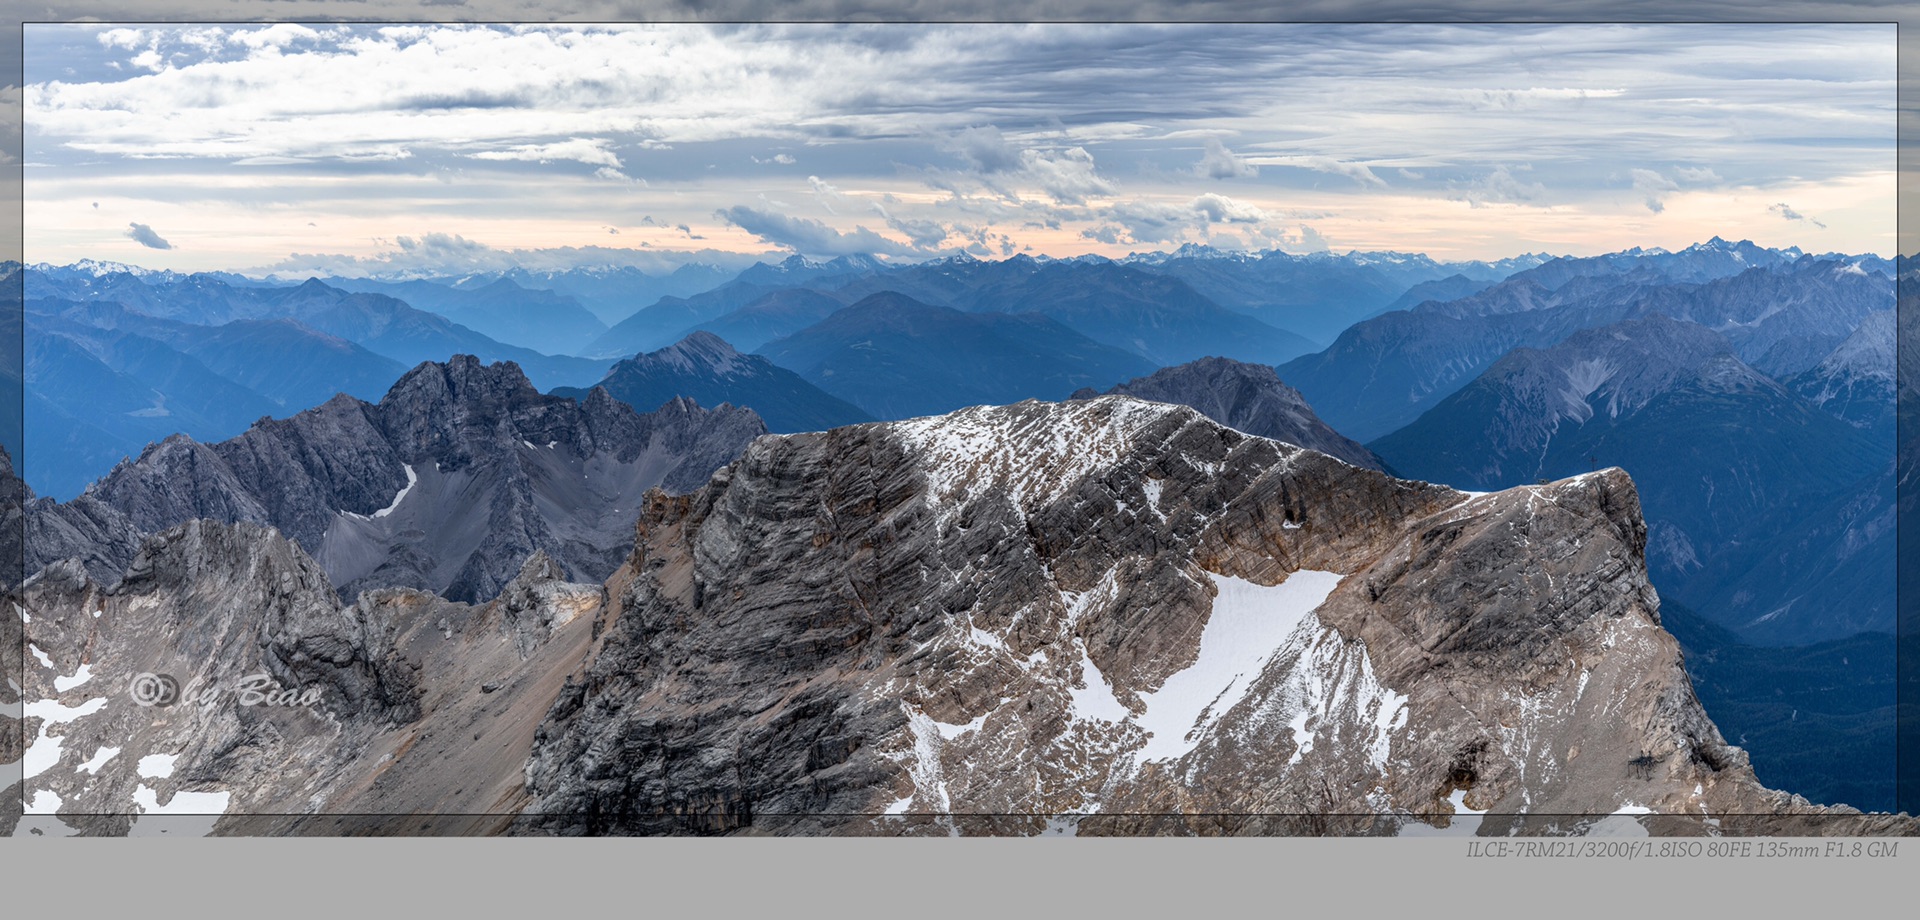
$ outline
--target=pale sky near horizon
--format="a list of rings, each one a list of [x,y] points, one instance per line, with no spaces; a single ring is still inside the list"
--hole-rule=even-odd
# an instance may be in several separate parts
[[[874,252],[908,260],[965,248],[978,255],[1122,253],[1202,242],[1235,248],[1426,251],[1438,258],[1497,258],[1532,251],[1585,255],[1642,245],[1678,248],[1716,235],[1814,251],[1894,253],[1895,35],[1892,25],[1455,25],[303,26],[26,26],[24,253],[30,262],[106,259],[162,268],[336,272],[614,261],[654,268],[736,254]]]

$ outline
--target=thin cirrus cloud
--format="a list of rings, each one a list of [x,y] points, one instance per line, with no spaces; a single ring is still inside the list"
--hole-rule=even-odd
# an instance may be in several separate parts
[[[599,139],[571,138],[565,141],[542,144],[520,144],[497,150],[485,150],[466,154],[474,159],[527,161],[544,163],[556,160],[567,160],[589,165],[618,169],[624,165],[619,157],[608,148],[608,141]]]
[[[1388,184],[1376,175],[1369,166],[1363,163],[1343,160],[1334,157],[1314,155],[1294,155],[1290,156],[1262,156],[1245,158],[1243,162],[1255,166],[1278,166],[1293,167],[1347,177],[1361,187],[1384,188]]]
[[[739,253],[771,246],[827,254],[853,249],[915,259],[960,246],[1070,254],[1223,239],[1224,227],[1250,245],[1421,249],[1440,243],[1467,257],[1684,243],[1732,232],[1783,199],[1822,215],[1826,240],[1878,251],[1892,215],[1894,33],[1887,26],[1435,25],[892,25],[404,26],[282,24],[270,26],[30,26],[24,90],[28,246],[36,258],[79,258],[104,227],[84,196],[108,194],[158,224],[193,234],[193,251],[169,254],[183,268],[274,264],[294,252],[334,252],[370,266],[382,262],[373,242],[448,228],[507,252],[591,248],[617,226],[630,246],[685,244],[675,227],[727,216],[710,245]],[[1813,223],[1789,218],[1754,229],[1782,245]]]
[[[1785,203],[1777,203],[1769,206],[1768,210],[1788,221],[1805,221],[1820,229],[1826,229],[1826,224],[1816,219],[1807,216],[1799,212]]]

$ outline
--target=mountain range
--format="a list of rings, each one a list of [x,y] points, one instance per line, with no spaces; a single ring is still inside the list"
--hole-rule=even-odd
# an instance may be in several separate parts
[[[578,353],[583,345],[605,333],[608,327],[573,297],[548,290],[524,288],[511,277],[504,277],[476,286],[451,286],[430,281],[384,282],[367,279],[327,278],[325,284],[346,291],[385,294],[418,309],[436,314],[500,342],[513,343],[545,354],[566,355]]]
[[[1634,833],[1683,827],[1733,834],[1912,834],[1912,819],[1821,807],[1763,786],[1699,707],[1640,560],[1645,533],[1631,480],[1617,469],[1481,496],[1399,479],[1224,427],[1186,408],[1113,396],[1055,404],[1034,402],[759,440],[692,494],[647,496],[630,555],[604,584],[574,582],[536,551],[491,602],[474,606],[407,589],[374,590],[343,604],[320,563],[268,527],[193,520],[152,535],[112,586],[68,562],[45,568],[18,591],[27,618],[0,618],[10,638],[38,652],[23,680],[27,818],[39,833],[382,833],[402,814],[409,832],[869,834]],[[244,707],[232,695],[155,715],[120,692],[142,671],[226,687],[253,673],[302,693],[307,705]]]
[[[665,299],[627,318],[585,349],[586,354],[611,355],[656,348],[695,330],[749,332],[743,343],[798,332],[797,318],[822,319],[831,312],[826,298],[846,306],[878,293],[895,293],[925,304],[974,313],[1040,313],[1099,343],[1134,353],[1159,365],[1175,364],[1212,354],[1273,363],[1314,350],[1315,342],[1214,303],[1177,278],[1110,260],[1039,260],[1023,255],[996,262],[957,257],[901,267],[842,259],[810,267],[790,261],[778,269],[760,264],[726,285],[691,297]],[[816,297],[796,296],[799,291],[812,292]]]
[[[1371,832],[1449,832],[1495,801],[1618,809],[1808,808],[1737,778],[1747,755],[1711,744],[1663,759],[1662,725],[1751,748],[1758,780],[1827,802],[1892,801],[1883,671],[1896,611],[1900,322],[1892,308],[1920,274],[1875,256],[1808,253],[1716,239],[1683,250],[1633,249],[1594,257],[1448,263],[1402,253],[1291,256],[1191,248],[1124,258],[954,258],[904,264],[864,256],[688,272],[680,289],[615,270],[299,281],[85,263],[0,271],[26,289],[24,364],[3,369],[24,391],[26,442],[11,507],[55,644],[76,597],[118,597],[133,631],[86,641],[160,657],[150,611],[207,607],[204,641],[262,629],[265,658],[211,661],[209,668],[282,667],[357,701],[320,734],[244,735],[256,755],[319,752],[300,795],[425,809],[441,768],[477,775],[494,831],[915,831],[1001,826],[941,819],[939,802],[1059,814],[1064,803],[1142,813],[1229,809],[1370,814],[1342,826]],[[1516,745],[1574,742],[1570,720],[1620,721],[1565,696],[1548,658],[1601,667],[1668,689],[1626,725],[1597,726],[1580,748],[1626,753],[1627,780]],[[1332,592],[1284,639],[1233,617],[1246,599],[1333,577]],[[207,761],[189,795],[271,783],[270,763]],[[877,822],[778,818],[805,803],[924,813]],[[1715,786],[1628,796],[1643,777],[1729,774]],[[92,656],[42,665],[65,683],[122,675]],[[1139,831],[1153,821],[1053,822],[1052,831]],[[1409,702],[1405,739],[1364,715]],[[1380,765],[1351,746],[1381,745],[1412,758]],[[543,356],[521,338],[603,356]],[[1417,789],[1443,759],[1452,789]],[[1274,654],[1220,666],[1220,647]],[[1210,653],[1206,623],[1233,623]]]
[[[1142,254],[1122,261],[1128,266],[1174,278],[1222,306],[1260,318],[1263,322],[1327,342],[1353,323],[1395,307],[1411,291],[1446,282],[1450,287],[1431,288],[1419,299],[1446,299],[1450,292],[1468,293],[1454,277],[1482,287],[1552,259],[1545,254],[1529,254],[1493,262],[1438,262],[1425,255],[1400,253],[1294,254],[1278,251],[1231,253],[1189,244],[1168,253]]]
[[[486,272],[433,279],[456,288],[482,286],[504,278],[525,289],[549,291],[575,299],[605,325],[611,325],[646,305],[668,296],[685,296],[714,288],[735,276],[736,271],[708,263],[692,262],[676,266],[670,271],[652,273],[630,266],[584,266],[563,270],[533,270],[518,268],[500,272]]]
[[[795,371],[821,389],[883,420],[937,414],[970,405],[1062,398],[1086,386],[1105,386],[1151,372],[1156,365],[1131,353],[1096,342],[1041,314],[973,313],[921,303],[899,293],[881,292],[867,297],[794,334],[766,343],[759,352],[775,364]]]
[[[647,307],[630,313],[580,352],[592,356],[622,356],[659,349],[766,297],[803,290],[831,289],[856,278],[886,270],[886,265],[868,257],[841,257],[825,262],[817,262],[795,255],[775,265],[756,263],[725,283],[705,290],[661,298]],[[836,298],[841,305],[850,301]]]
[[[1868,315],[1893,308],[1891,276],[1859,267],[1859,262],[1810,256],[1700,281],[1691,280],[1713,268],[1740,264],[1725,252],[1737,244],[1694,251],[1689,261],[1658,260],[1629,273],[1615,260],[1601,263],[1610,271],[1599,275],[1568,274],[1577,268],[1555,261],[1524,271],[1467,298],[1382,315],[1353,325],[1325,350],[1282,364],[1280,375],[1301,390],[1329,423],[1350,436],[1367,442],[1405,426],[1517,347],[1546,348],[1579,331],[1655,315],[1696,323],[1723,334],[1736,355],[1751,365],[1782,345],[1813,335],[1849,335]],[[1800,365],[1773,363],[1773,374],[1790,377],[1820,360],[1820,353],[1805,354]]]
[[[545,387],[595,381],[612,362],[548,355],[501,342],[385,295],[343,291],[313,279],[296,287],[238,286],[210,275],[120,271],[121,266],[92,266],[93,271],[37,267],[20,272],[26,293],[23,335],[34,358],[24,370],[27,389],[22,473],[41,493],[70,498],[121,460],[176,432],[207,441],[232,437],[263,416],[283,416],[318,405],[339,393],[375,400],[412,365],[461,353],[521,363]]]
[[[926,303],[970,312],[1039,313],[1102,344],[1131,352],[1162,366],[1214,355],[1273,364],[1310,351],[1316,346],[1306,338],[1217,305],[1179,279],[1108,261],[1042,261],[1018,255],[999,262],[962,259],[936,261],[865,277],[832,292],[846,302],[874,293],[895,292]]]
[[[782,433],[819,430],[872,420],[872,416],[853,405],[827,393],[792,372],[776,366],[762,356],[740,353],[716,335],[698,331],[670,347],[620,361],[594,387],[638,409],[685,398],[710,406],[725,404],[749,407],[763,419],[770,431]],[[552,390],[552,395],[584,400],[590,395],[587,389],[563,387]]]
[[[296,321],[306,328],[352,342],[406,366],[466,352],[491,361],[512,360],[542,386],[567,385],[597,379],[611,363],[575,357],[546,355],[525,347],[498,342],[470,328],[383,294],[347,292],[314,278],[292,287],[239,287],[205,274],[153,279],[120,272],[95,276],[77,272],[46,272],[33,267],[24,273],[27,302],[46,300],[117,303],[133,313],[200,326],[215,326],[241,319],[282,319]]]
[[[1724,571],[1728,552],[1745,559],[1764,546],[1782,547],[1839,515],[1808,515],[1814,508],[1852,490],[1891,461],[1890,445],[1814,405],[1739,360],[1725,336],[1698,324],[1655,316],[1580,332],[1545,350],[1516,349],[1408,426],[1368,445],[1396,469],[1410,476],[1475,489],[1497,489],[1542,478],[1557,478],[1604,465],[1625,467],[1635,478],[1650,521],[1649,563],[1656,580],[1723,625],[1741,631],[1765,624],[1775,640],[1814,641],[1893,626],[1889,602],[1852,607],[1845,616],[1822,601],[1803,601],[1795,612],[1784,582],[1826,574],[1831,557],[1798,555],[1758,570],[1738,565],[1741,588],[1709,604],[1694,577],[1706,565]],[[1827,598],[1840,608],[1845,593]]]
[[[263,419],[235,438],[208,445],[177,434],[147,448],[68,503],[34,499],[27,504],[28,569],[76,556],[87,560],[92,577],[110,582],[130,563],[142,537],[196,519],[271,525],[304,547],[346,597],[374,587],[407,586],[473,601],[493,597],[535,549],[547,553],[566,577],[604,579],[626,554],[642,495],[650,488],[689,491],[766,429],[752,411],[727,407],[709,410],[681,398],[642,415],[597,388],[580,401],[540,394],[511,362],[485,366],[470,355],[444,363],[425,363],[408,373],[375,405],[344,395],[285,419]]]

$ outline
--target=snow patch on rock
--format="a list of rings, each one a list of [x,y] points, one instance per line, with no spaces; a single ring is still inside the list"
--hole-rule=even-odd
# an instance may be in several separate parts
[[[1136,722],[1151,735],[1146,746],[1137,754],[1141,762],[1177,758],[1192,750],[1204,730],[1244,697],[1269,660],[1287,643],[1291,634],[1329,595],[1343,577],[1335,573],[1300,569],[1276,586],[1264,586],[1232,576],[1212,575],[1218,593],[1200,639],[1200,649],[1195,663],[1167,678],[1156,691],[1141,694],[1147,710]]]

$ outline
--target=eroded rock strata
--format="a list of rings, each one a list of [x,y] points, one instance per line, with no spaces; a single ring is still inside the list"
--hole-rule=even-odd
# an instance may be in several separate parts
[[[708,408],[677,398],[642,414],[597,389],[576,400],[541,395],[511,361],[485,365],[469,355],[442,363],[424,362],[400,380],[377,405],[344,395],[285,419],[263,419],[234,439],[207,445],[180,434],[150,446],[68,504],[37,499],[27,504],[28,569],[79,554],[95,578],[110,582],[126,566],[143,537],[193,519],[269,524],[291,538],[322,565],[346,599],[376,587],[411,586],[469,602],[493,598],[534,550],[545,552],[577,579],[604,580],[625,557],[639,500],[649,487],[689,492],[767,429],[753,411],[726,405]]]

